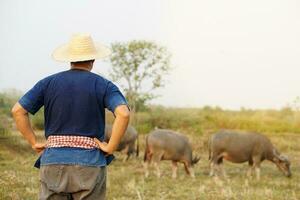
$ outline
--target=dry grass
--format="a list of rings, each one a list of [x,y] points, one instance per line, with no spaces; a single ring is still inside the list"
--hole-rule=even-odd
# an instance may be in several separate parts
[[[152,171],[149,178],[145,179],[143,174],[142,155],[137,158],[133,158],[126,162],[122,162],[123,155],[117,154],[119,158],[110,165],[108,169],[108,199],[192,199],[270,199],[300,199],[300,135],[289,133],[268,134],[273,142],[283,152],[289,155],[292,162],[292,167],[293,177],[289,179],[283,176],[274,165],[266,161],[262,165],[262,177],[260,181],[246,179],[247,164],[239,165],[225,162],[225,168],[229,176],[229,180],[225,180],[221,178],[212,178],[208,176],[208,164],[206,146],[206,141],[209,133],[205,133],[201,136],[197,135],[188,135],[192,142],[196,153],[201,155],[202,159],[195,167],[196,178],[192,179],[186,175],[182,165],[178,171],[178,179],[171,179],[171,163],[167,161],[161,162],[162,176],[159,180]],[[18,134],[16,133],[4,139],[0,139],[0,199],[37,199],[39,183],[38,176],[38,170],[32,167],[36,156]],[[143,134],[140,138],[142,151],[143,149]]]

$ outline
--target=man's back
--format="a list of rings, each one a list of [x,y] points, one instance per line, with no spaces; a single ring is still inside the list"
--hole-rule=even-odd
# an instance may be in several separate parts
[[[74,135],[96,137],[102,140],[104,131],[105,115],[104,108],[113,109],[114,105],[108,99],[120,97],[119,90],[114,84],[98,75],[84,70],[73,69],[58,73],[45,78],[40,81],[20,100],[20,104],[34,114],[44,103],[45,121],[45,133],[47,138],[50,135]],[[30,101],[36,104],[28,105],[25,103]],[[126,104],[126,100],[124,99],[124,104]],[[35,101],[30,100],[35,99]]]

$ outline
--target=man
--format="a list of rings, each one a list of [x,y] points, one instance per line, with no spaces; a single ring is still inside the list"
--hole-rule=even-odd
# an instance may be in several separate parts
[[[54,60],[71,62],[71,69],[47,77],[41,80],[18,101],[13,107],[12,112],[14,118],[18,129],[36,152],[41,154],[40,161],[40,180],[41,184],[40,189],[39,199],[89,199],[94,200],[101,199],[105,199],[106,183],[106,167],[112,159],[112,154],[117,147],[128,125],[130,113],[125,98],[114,84],[100,76],[90,72],[93,66],[94,60],[108,56],[110,52],[108,48],[100,44],[95,44],[89,35],[81,34],[77,34],[72,37],[68,44],[61,46],[54,51],[53,56]],[[45,131],[46,143],[38,143],[36,137],[29,120],[28,113],[34,114],[44,105]],[[111,139],[108,143],[100,142],[104,140],[105,117],[105,107],[114,113],[115,119],[113,126]]]

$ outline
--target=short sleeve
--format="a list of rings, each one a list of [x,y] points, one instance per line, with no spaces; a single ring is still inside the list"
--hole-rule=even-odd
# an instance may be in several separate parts
[[[34,115],[44,104],[44,89],[43,81],[39,81],[36,85],[25,94],[19,101],[22,107],[30,113]]]
[[[128,105],[128,104],[125,98],[116,85],[115,86],[112,82],[108,82],[107,89],[106,87],[106,92],[104,98],[104,100],[105,108],[109,109],[112,112],[114,112],[116,107],[120,105]]]

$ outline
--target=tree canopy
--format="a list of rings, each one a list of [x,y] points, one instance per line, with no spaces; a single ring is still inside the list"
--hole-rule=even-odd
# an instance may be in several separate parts
[[[165,85],[164,76],[170,71],[170,54],[165,47],[163,47],[153,42],[145,41],[144,40],[138,41],[134,40],[129,42],[124,43],[116,42],[111,45],[112,50],[112,54],[110,58],[110,61],[112,65],[112,70],[110,73],[112,80],[119,83],[125,91],[126,96],[132,109],[133,110],[137,110],[144,106],[146,102],[158,96],[153,93],[156,89],[163,87]]]

